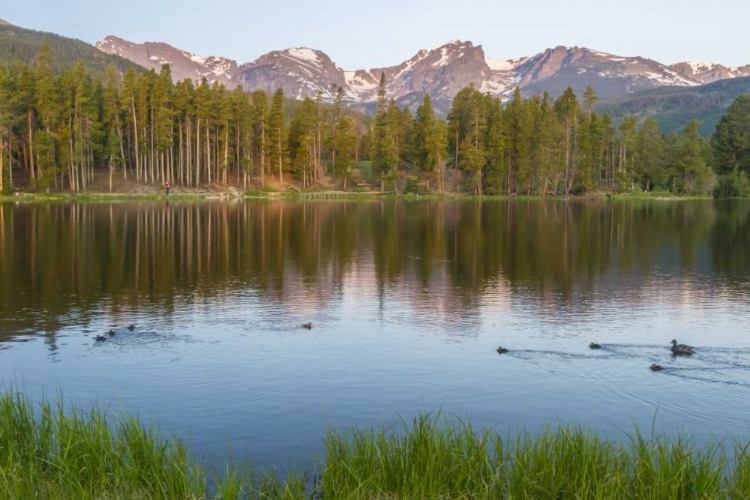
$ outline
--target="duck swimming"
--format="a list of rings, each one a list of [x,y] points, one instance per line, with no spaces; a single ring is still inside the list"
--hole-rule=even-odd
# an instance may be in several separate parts
[[[502,347],[498,347],[496,351],[499,353],[497,354],[505,354],[509,352],[509,350],[501,346]]]
[[[102,335],[98,335],[95,337],[95,341],[97,342],[101,342],[106,340],[106,337]]]
[[[589,348],[594,350],[599,349],[601,349],[601,345],[596,343],[593,343],[593,342],[589,344]]]
[[[311,324],[313,323],[309,322],[304,324],[303,323],[302,328],[304,328],[310,330],[311,330],[313,325]]]
[[[661,366],[655,363],[651,365],[650,369],[655,372],[662,371],[665,369]]]
[[[135,326],[136,325],[132,324],[128,326],[128,330],[132,332],[133,330],[134,332],[135,327]]]
[[[693,348],[689,346],[682,344],[678,344],[676,340],[673,340],[671,350],[674,355],[691,355],[695,352]]]
[[[108,335],[111,336],[115,336],[116,332],[113,330],[109,330]]]

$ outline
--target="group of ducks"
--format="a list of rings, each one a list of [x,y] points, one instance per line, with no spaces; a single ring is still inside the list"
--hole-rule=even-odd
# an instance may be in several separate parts
[[[96,342],[102,342],[106,340],[108,336],[102,335],[98,335],[94,338]],[[114,330],[110,329],[107,333],[109,337],[113,337],[118,333]],[[131,332],[135,330],[135,326],[136,325],[132,324],[127,327],[127,329]]]
[[[106,340],[107,336],[99,334],[94,337],[96,342],[102,342]],[[302,328],[309,330],[313,329],[313,323],[309,322],[302,325]],[[117,331],[111,329],[106,333],[110,337],[114,337],[117,333]],[[131,324],[126,328],[131,332],[135,330],[135,325]]]
[[[693,347],[683,344],[679,344],[676,340],[672,340],[671,345],[672,343],[671,351],[674,356],[689,356],[694,355],[695,351]],[[655,372],[663,371],[665,369],[660,365],[655,363],[650,366],[651,370]],[[592,349],[601,349],[601,345],[594,343],[592,343],[588,346]]]
[[[674,356],[692,356],[695,352],[693,347],[683,344],[679,344],[676,339],[671,342],[672,346],[671,351]],[[650,366],[650,369],[655,372],[665,370],[662,366],[655,363]],[[593,350],[601,349],[603,347],[599,344],[591,342],[588,347]],[[497,349],[498,354],[505,354],[510,351],[502,346]]]

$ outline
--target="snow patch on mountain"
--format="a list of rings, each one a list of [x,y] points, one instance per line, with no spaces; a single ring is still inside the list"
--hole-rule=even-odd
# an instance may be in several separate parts
[[[448,54],[448,51],[445,46],[440,49],[441,51],[441,55],[440,59],[432,64],[432,67],[438,68],[443,66],[448,62],[450,58]]]
[[[643,73],[645,77],[657,83],[662,86],[684,86],[691,87],[700,85],[700,83],[693,80],[690,80],[670,70],[665,70],[663,73],[657,73],[649,71]]]
[[[295,48],[287,49],[286,53],[297,60],[315,63],[317,66],[318,62],[318,56],[314,50],[304,47]]]
[[[713,63],[697,62],[687,62],[686,64],[691,67],[694,73],[699,73],[714,70],[718,65]],[[730,70],[734,70],[737,68],[726,68]]]
[[[490,68],[495,71],[509,71],[513,69],[514,65],[509,61],[494,60],[492,59],[486,58],[485,61]]]
[[[379,83],[378,79],[368,71],[362,70],[350,71],[344,72],[345,82],[348,88],[345,88],[345,90],[353,91],[351,96],[355,96],[354,92],[362,92],[371,91],[377,88]]]
[[[200,56],[193,54],[186,54],[191,60],[192,61],[202,65],[203,64],[205,64],[206,60],[206,59]]]

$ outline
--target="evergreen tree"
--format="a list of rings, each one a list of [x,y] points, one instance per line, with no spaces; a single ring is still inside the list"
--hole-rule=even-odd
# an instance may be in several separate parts
[[[10,95],[8,76],[4,68],[0,66],[0,193],[5,194],[9,193],[12,189],[10,171],[10,161],[6,160],[6,151],[8,158],[13,158],[7,145],[7,137],[9,137],[11,116],[10,104],[9,93]]]
[[[342,115],[337,123],[334,149],[336,153],[337,161],[335,165],[334,173],[337,178],[343,181],[343,188],[347,190],[347,183],[355,166],[356,152],[356,124],[353,119]]]
[[[711,139],[712,149],[718,173],[727,174],[737,170],[750,174],[750,94],[743,94],[736,99],[729,108],[727,112],[719,122]]]
[[[274,93],[268,118],[268,152],[269,164],[278,171],[279,183],[283,185],[283,178],[284,162],[287,157],[286,134],[284,119],[284,93],[282,88],[278,88]]]
[[[122,129],[120,123],[120,110],[122,106],[117,71],[116,67],[108,66],[106,74],[106,79],[102,103],[102,119],[105,139],[103,151],[103,155],[109,170],[109,190],[112,191],[113,176],[115,168],[119,165],[124,162],[124,155],[122,139]]]
[[[435,122],[430,133],[425,139],[427,154],[425,160],[426,164],[434,166],[430,170],[437,175],[438,191],[443,194],[445,189],[444,185],[445,179],[445,156],[447,151],[448,139],[448,129],[445,122],[439,120]]]
[[[267,129],[268,115],[268,98],[266,92],[262,90],[257,90],[252,95],[253,110],[252,112],[253,134],[254,154],[254,161],[259,166],[260,172],[260,183],[261,187],[265,186],[266,159],[268,139]]]
[[[556,101],[555,106],[559,118],[563,126],[564,134],[565,166],[565,195],[567,196],[570,192],[576,177],[576,167],[578,131],[580,108],[577,97],[572,88],[568,87],[561,97]]]
[[[293,170],[301,179],[304,187],[313,182],[317,151],[316,147],[317,141],[317,105],[311,98],[306,98],[292,120],[288,131],[289,148]]]
[[[331,121],[329,139],[329,148],[331,155],[331,165],[335,175],[338,177],[336,163],[336,158],[338,150],[338,127],[341,122],[343,115],[343,106],[344,92],[343,88],[339,86],[336,91],[335,103],[331,115]]]
[[[583,97],[584,109],[589,116],[592,114],[594,106],[598,100],[598,97],[595,91],[591,86],[587,86],[586,90],[584,92]]]
[[[654,186],[665,187],[666,181],[666,173],[664,167],[665,157],[665,145],[663,135],[659,129],[658,123],[652,118],[648,118],[643,124],[638,132],[636,143],[633,165],[634,171],[637,176],[642,188],[646,191],[650,191]]]
[[[486,94],[484,97],[487,110],[487,122],[484,142],[486,145],[486,163],[484,181],[485,189],[488,194],[499,194],[503,192],[505,177],[507,173],[506,150],[507,146],[504,131],[504,118],[502,102],[498,99],[493,98]],[[447,141],[447,137],[445,137],[444,141]],[[447,147],[447,142],[443,148]]]
[[[674,182],[674,186],[682,193],[690,195],[699,194],[709,194],[713,189],[715,182],[713,173],[707,165],[703,148],[703,140],[699,133],[700,124],[697,120],[693,120],[686,127],[681,142],[679,156],[676,164],[677,170]]]
[[[425,175],[426,188],[429,192],[429,178],[434,172],[437,165],[430,156],[431,146],[428,141],[435,132],[436,122],[433,106],[429,94],[425,94],[423,102],[417,109],[412,135],[412,140],[413,150],[411,154],[413,161]]]
[[[535,160],[540,170],[540,182],[537,192],[546,197],[551,187],[553,194],[557,194],[560,180],[565,168],[563,157],[564,130],[550,101],[549,95],[545,93],[540,104],[540,110],[535,128],[536,143]]]
[[[39,176],[37,185],[41,187],[48,187],[54,180],[56,183],[57,163],[57,144],[55,132],[60,111],[59,107],[60,97],[58,91],[58,79],[54,72],[52,65],[51,48],[49,43],[44,43],[37,56],[35,71],[35,87],[34,92],[36,115],[40,123],[40,129],[34,136],[33,148]]]
[[[621,136],[619,154],[618,169],[615,178],[620,190],[624,190],[631,185],[633,169],[638,128],[636,119],[631,116],[627,116],[623,121],[620,127]]]
[[[384,73],[382,72],[378,90],[378,104],[373,126],[371,147],[372,171],[375,178],[380,179],[381,191],[385,191],[385,180],[395,180],[393,175],[398,164],[399,154],[394,121],[394,112],[390,113],[391,120],[389,120],[389,106],[386,97],[386,82]]]

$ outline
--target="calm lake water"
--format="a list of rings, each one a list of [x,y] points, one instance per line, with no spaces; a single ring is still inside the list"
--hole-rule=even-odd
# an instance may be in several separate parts
[[[690,432],[697,440],[750,436],[750,201],[608,202],[517,201],[329,202],[215,202],[0,205],[0,387],[16,386],[34,397],[60,393],[83,406],[98,402],[160,422],[162,429],[190,440],[193,450],[213,465],[228,456],[263,467],[306,467],[322,449],[325,429],[391,424],[425,410],[454,413],[502,433],[538,429],[558,422],[584,424],[616,438],[636,424],[649,432],[655,417],[658,430]],[[698,347],[692,359],[673,359],[668,348],[672,338]],[[137,328],[96,343],[93,336],[132,324]],[[659,374],[648,369],[655,361],[666,368]],[[502,357],[494,351],[500,344],[511,351]],[[592,340],[603,345],[601,352],[587,348]],[[310,320],[315,326],[309,331],[300,326]]]

